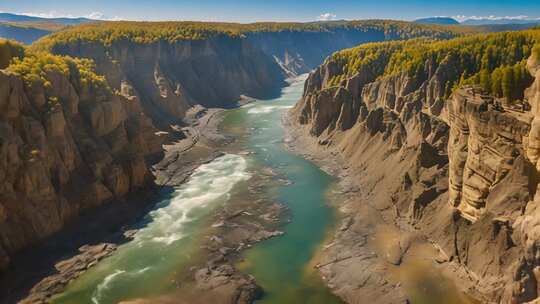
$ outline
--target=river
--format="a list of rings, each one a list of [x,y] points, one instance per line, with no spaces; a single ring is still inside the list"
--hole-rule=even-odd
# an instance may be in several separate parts
[[[197,258],[197,252],[207,219],[212,211],[227,204],[234,204],[234,198],[249,186],[250,178],[262,168],[270,168],[288,182],[283,184],[268,186],[264,195],[287,206],[287,219],[280,228],[286,233],[282,236],[262,242],[243,253],[245,258],[236,266],[242,271],[253,275],[265,292],[260,302],[265,304],[312,303],[341,303],[326,288],[310,265],[310,261],[334,222],[334,210],[327,205],[327,194],[332,188],[334,180],[312,163],[287,151],[283,143],[284,132],[280,118],[301,97],[305,76],[292,80],[277,99],[257,101],[226,113],[223,122],[223,131],[237,138],[234,144],[245,150],[253,152],[248,155],[227,154],[199,167],[187,182],[172,191],[163,192],[162,198],[139,226],[133,241],[120,246],[116,252],[70,284],[65,292],[54,298],[53,303],[81,303],[103,304],[138,298],[149,298],[173,292],[178,288],[178,279]]]

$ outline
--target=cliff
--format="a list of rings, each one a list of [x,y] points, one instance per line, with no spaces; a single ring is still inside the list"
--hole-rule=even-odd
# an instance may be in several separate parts
[[[0,71],[0,230],[0,269],[6,267],[12,255],[21,249],[56,232],[78,216],[84,210],[117,200],[122,200],[127,194],[151,186],[153,178],[144,159],[161,151],[161,143],[149,118],[144,115],[139,99],[135,97],[112,93],[104,81],[90,69],[73,59],[48,55],[41,59],[31,55],[18,63],[10,66],[8,70]],[[39,70],[41,78],[31,78],[26,69],[29,65],[33,71]]]
[[[359,189],[355,194],[357,205],[347,205],[342,208],[351,222],[334,236],[334,249],[328,249],[325,254],[339,261],[340,252],[362,253],[357,244],[349,244],[350,239],[359,239],[350,229],[363,235],[367,221],[380,217],[381,222],[401,230],[402,237],[398,239],[398,259],[393,258],[395,251],[385,254],[378,252],[383,268],[400,263],[408,251],[402,245],[412,227],[440,251],[433,264],[453,264],[445,269],[463,292],[483,302],[522,303],[538,299],[538,216],[536,209],[538,178],[538,112],[538,60],[534,54],[529,57],[527,67],[536,80],[525,92],[525,98],[532,107],[530,112],[526,103],[507,103],[488,94],[479,86],[464,85],[447,98],[446,84],[459,78],[463,72],[450,54],[439,61],[427,60],[422,70],[412,73],[406,70],[386,76],[374,72],[373,66],[389,66],[388,58],[382,56],[373,64],[361,66],[353,75],[344,77],[345,63],[328,60],[310,75],[306,83],[304,96],[290,113],[294,126],[300,130],[298,137],[311,136],[315,151],[332,155],[341,161],[344,173]],[[377,293],[382,302],[390,297],[384,290],[384,284],[365,276],[351,277],[346,268],[351,267],[374,267],[361,264],[346,266],[336,263],[321,270],[328,282],[343,299],[350,300],[366,292]],[[396,298],[411,298],[404,286],[395,285]],[[375,214],[366,219],[366,208]],[[359,284],[372,290],[353,288]]]
[[[225,107],[233,105],[244,95],[264,97],[274,93],[283,83],[284,77],[279,67],[274,64],[273,60],[244,40],[233,38],[224,35],[205,40],[189,41],[170,43],[163,41],[147,44],[135,43],[127,41],[118,41],[108,46],[99,43],[87,42],[58,46],[52,49],[53,53],[93,59],[96,63],[96,69],[99,74],[105,75],[112,88],[122,90],[126,87],[131,88],[135,95],[139,96],[146,111],[156,122],[167,122],[172,123],[179,121],[191,105],[200,104],[206,107]]]
[[[185,116],[191,107],[198,114],[201,107],[232,107],[243,95],[266,97],[277,93],[287,76],[305,72],[319,64],[323,58],[339,48],[369,41],[404,39],[420,36],[448,38],[459,34],[451,30],[391,21],[359,21],[342,23],[287,24],[274,23],[241,25],[237,24],[182,22],[108,22],[69,27],[41,39],[26,50],[6,48],[7,44],[0,51],[0,68],[8,68],[1,72],[0,92],[2,135],[0,176],[2,180],[2,198],[0,202],[0,249],[3,269],[16,252],[58,231],[85,210],[107,203],[124,199],[128,195],[153,184],[147,160],[162,152],[163,131],[179,133],[180,128],[191,123]],[[26,52],[26,57],[8,66],[12,56],[23,58]],[[182,161],[171,165],[175,171]]]
[[[448,38],[453,37],[457,34],[439,32],[435,33],[419,32],[408,37],[404,37],[396,30],[385,30],[381,28],[373,27],[365,27],[363,28],[350,26],[339,27],[316,31],[308,30],[296,30],[249,32],[246,35],[246,40],[259,48],[266,54],[275,60],[275,61],[285,72],[288,76],[297,76],[311,71],[320,65],[327,56],[337,51],[355,46],[364,43],[385,41],[426,36],[427,37]]]
[[[319,65],[325,57],[340,49],[367,42],[427,37],[443,39],[461,35],[457,31],[443,27],[433,27],[397,21],[366,21],[297,23],[256,23],[250,24],[183,22],[111,22],[86,25],[67,29],[53,34],[37,42],[33,48],[58,54],[94,59],[98,73],[106,76],[113,90],[121,90],[125,86],[130,87],[141,100],[147,114],[156,122],[176,123],[190,106],[198,104],[208,107],[233,107],[243,95],[260,98],[276,95],[285,83],[285,78],[307,72]]]

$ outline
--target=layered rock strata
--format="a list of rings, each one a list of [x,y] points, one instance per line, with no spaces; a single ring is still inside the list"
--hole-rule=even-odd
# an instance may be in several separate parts
[[[352,25],[315,29],[294,29],[247,31],[235,37],[224,33],[211,35],[203,39],[169,41],[164,39],[146,43],[140,43],[127,39],[113,39],[108,45],[95,41],[76,40],[69,42],[52,43],[49,50],[56,54],[77,57],[92,58],[96,63],[98,73],[106,76],[112,88],[121,91],[126,87],[130,88],[141,100],[146,112],[157,124],[178,123],[178,117],[182,117],[190,106],[199,105],[206,107],[228,107],[237,105],[237,101],[244,95],[258,98],[272,96],[279,93],[279,88],[285,85],[285,78],[309,72],[323,62],[326,57],[338,50],[369,42],[376,42],[424,36],[432,36],[442,39],[455,37],[457,33],[443,30],[427,31],[421,27],[412,32],[410,28],[400,32],[400,27],[408,24],[393,24],[391,28],[385,29],[379,26],[358,26]]]
[[[94,41],[80,41],[64,44],[57,44],[51,49],[53,53],[93,59],[96,65],[96,74],[104,75],[112,93],[105,96],[82,86],[73,79],[58,73],[49,73],[44,76],[50,85],[29,85],[20,77],[1,72],[0,86],[1,158],[2,199],[0,203],[0,243],[1,269],[16,252],[58,231],[82,211],[112,201],[124,198],[128,194],[152,184],[147,159],[162,152],[163,136],[174,135],[178,138],[195,135],[182,134],[190,122],[190,108],[234,106],[243,95],[262,97],[271,95],[284,84],[285,77],[304,72],[318,64],[334,50],[363,42],[400,38],[387,35],[379,30],[350,30],[343,32],[254,32],[242,37],[219,34],[200,40],[160,41],[149,43],[142,43],[126,40],[115,40],[109,45]]]
[[[31,244],[58,231],[85,209],[93,208],[111,201],[123,199],[126,195],[152,185],[153,177],[144,159],[161,151],[161,139],[156,134],[157,130],[143,111],[139,99],[119,94],[102,94],[66,75],[56,72],[50,72],[46,75],[47,85],[38,82],[29,84],[19,76],[0,71],[0,258],[0,266],[5,267],[14,253]]]
[[[179,123],[189,108],[198,104],[208,107],[226,107],[235,105],[242,95],[262,97],[273,94],[283,84],[284,76],[279,66],[259,49],[244,40],[223,35],[203,40],[189,40],[172,43],[161,41],[154,43],[137,43],[119,40],[108,47],[98,42],[83,42],[75,44],[57,45],[52,49],[53,53],[78,57],[90,58],[95,61],[98,74],[105,75],[111,87],[122,92],[128,90],[140,99],[147,116],[151,117],[158,126],[165,128],[170,124]]]
[[[538,298],[538,247],[536,203],[536,190],[538,183],[538,142],[537,125],[539,66],[536,58],[530,57],[528,67],[537,80],[526,92],[526,98],[533,108],[525,112],[522,107],[501,107],[499,101],[483,94],[480,88],[470,87],[458,89],[449,100],[444,98],[444,82],[450,73],[458,73],[451,69],[451,65],[427,65],[426,78],[412,76],[406,73],[380,78],[361,72],[334,86],[329,85],[330,79],[342,71],[335,63],[327,62],[311,74],[306,83],[304,96],[290,113],[293,123],[316,142],[314,149],[327,152],[342,160],[342,168],[360,189],[356,196],[359,205],[346,206],[353,221],[366,211],[363,203],[380,215],[384,223],[396,226],[404,231],[413,226],[446,257],[437,261],[455,265],[457,270],[450,275],[467,294],[485,302],[524,303]],[[335,266],[332,271],[321,270],[327,278],[338,277],[343,268]],[[346,244],[345,233],[337,233],[335,239],[336,244]],[[335,291],[345,299],[351,297],[351,291],[341,288]]]

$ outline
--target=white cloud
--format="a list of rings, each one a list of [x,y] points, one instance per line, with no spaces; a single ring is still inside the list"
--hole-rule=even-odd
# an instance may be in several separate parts
[[[117,21],[122,20],[122,18],[118,16],[115,16],[111,17],[104,14],[100,12],[93,12],[84,17],[91,19],[100,20]]]
[[[495,20],[493,21],[506,19],[515,20],[531,20],[540,19],[540,18],[535,18],[524,15],[512,16],[496,16],[492,15],[486,16],[474,16],[476,15],[471,16],[461,15],[456,15],[458,16],[453,16],[453,18],[461,22],[465,21],[466,20]]]
[[[322,13],[317,19],[317,20],[322,21],[327,21],[336,20],[336,15],[332,13]]]
[[[74,16],[67,14],[59,14],[58,12],[54,11],[48,11],[50,12],[40,13],[29,12],[19,13],[22,15],[30,16],[34,17],[47,18],[55,18],[60,17],[75,18]]]
[[[86,18],[98,20],[115,21],[125,20],[125,19],[119,16],[109,16],[104,14],[100,12],[93,12],[86,16],[85,16]]]
[[[88,15],[89,20],[90,19],[96,19],[100,20],[104,18],[106,18],[106,17],[103,13],[99,12],[93,12]]]
[[[20,13],[23,15],[38,17],[45,18],[77,18],[81,17],[91,19],[97,20],[114,21],[123,20],[123,18],[116,16],[111,17],[104,14],[100,12],[92,12],[86,15],[82,15],[76,16],[78,15],[67,14],[55,11],[45,12],[35,13],[31,12],[27,13]]]

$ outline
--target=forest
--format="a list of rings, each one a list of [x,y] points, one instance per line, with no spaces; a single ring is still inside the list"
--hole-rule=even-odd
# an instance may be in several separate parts
[[[153,43],[159,41],[165,41],[172,42],[184,40],[199,40],[220,35],[236,37],[258,32],[302,31],[325,32],[355,29],[361,31],[379,31],[387,40],[406,39],[417,37],[428,37],[436,39],[447,39],[471,32],[476,30],[471,28],[434,25],[425,25],[399,21],[367,20],[363,21],[341,21],[298,23],[277,23],[271,22],[244,24],[232,23],[184,22],[127,22],[129,21],[91,23],[69,28],[45,37],[35,43],[35,48],[51,50],[52,46],[73,43],[80,41],[87,41],[99,42],[110,46],[114,41],[123,40],[139,43]]]
[[[422,39],[367,44],[335,53],[326,61],[339,65],[342,70],[340,74],[334,77],[329,81],[329,85],[337,85],[343,80],[359,72],[372,74],[375,78],[386,77],[402,73],[406,73],[421,79],[427,79],[436,68],[443,66],[459,73],[450,73],[445,90],[446,97],[450,96],[454,89],[463,85],[479,85],[488,93],[509,102],[523,99],[523,90],[532,83],[533,79],[526,69],[526,62],[533,52],[537,55],[540,51],[540,29],[533,30],[472,35],[446,40]],[[454,78],[453,74],[460,75]]]
[[[0,40],[0,68],[6,68],[9,62],[14,62],[7,70],[22,76],[28,84],[38,81],[47,85],[46,72],[55,71],[70,75],[78,71],[81,82],[99,86],[105,86],[105,80],[93,72],[93,64],[91,60],[52,55],[50,51],[54,46],[85,41],[95,41],[108,45],[118,40],[126,40],[138,43],[151,43],[161,40],[171,41],[204,39],[216,35],[242,36],[251,33],[265,31],[275,32],[282,31],[333,31],[353,28],[363,31],[380,31],[391,41],[365,44],[335,53],[326,60],[335,63],[343,70],[329,81],[329,85],[337,85],[343,80],[359,72],[370,73],[374,78],[385,77],[405,73],[426,79],[433,67],[448,66],[459,72],[457,77],[452,76],[446,83],[445,94],[448,98],[455,88],[464,85],[478,84],[488,93],[511,102],[522,99],[524,89],[530,85],[533,79],[526,70],[526,59],[534,52],[539,53],[540,29],[486,34],[474,34],[466,27],[456,30],[451,26],[425,25],[396,21],[366,20],[368,21],[342,21],[307,23],[254,23],[250,24],[187,22],[115,22],[93,23],[68,28],[43,38],[26,49],[18,43],[7,40]]]
[[[95,66],[93,61],[89,59],[55,55],[47,52],[25,52],[23,47],[8,41],[2,41],[0,44],[0,57],[3,63],[9,62],[9,65],[3,65],[5,71],[12,74],[20,76],[27,87],[41,86],[46,90],[51,88],[51,74],[58,73],[65,76],[70,80],[72,84],[76,85],[79,92],[89,89],[101,96],[106,96],[112,93],[104,76],[97,75],[95,72]],[[50,95],[48,99],[49,106],[54,106],[59,102],[57,97]]]

